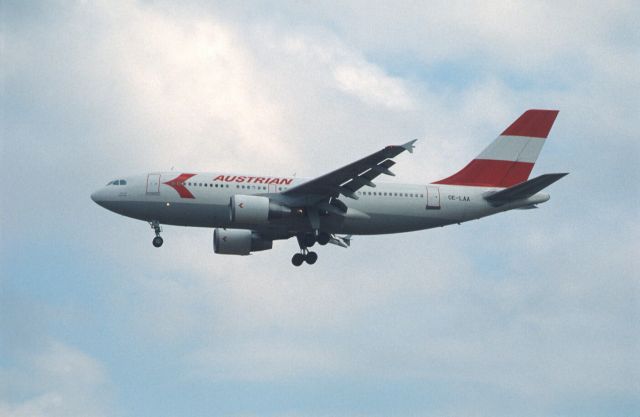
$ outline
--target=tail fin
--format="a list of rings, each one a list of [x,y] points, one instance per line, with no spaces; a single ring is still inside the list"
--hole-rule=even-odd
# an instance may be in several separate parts
[[[461,170],[453,175],[434,183],[439,184],[496,187],[510,187],[527,180],[558,113],[558,110],[538,110],[532,109],[525,112],[513,123],[479,155]]]

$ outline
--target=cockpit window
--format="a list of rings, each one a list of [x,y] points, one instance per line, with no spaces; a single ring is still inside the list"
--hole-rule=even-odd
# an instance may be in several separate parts
[[[119,179],[119,185],[125,185],[127,184],[126,180],[121,179],[120,181]]]
[[[126,180],[120,179],[121,180],[116,180],[110,181],[107,185],[107,186],[114,185],[125,185],[127,184]]]

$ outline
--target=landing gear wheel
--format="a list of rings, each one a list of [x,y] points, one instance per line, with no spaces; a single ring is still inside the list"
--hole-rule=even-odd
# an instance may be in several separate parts
[[[162,246],[163,242],[163,240],[160,234],[162,230],[160,224],[157,220],[152,220],[148,222],[153,230],[154,230],[156,236],[153,240],[152,242],[154,247],[158,248]]]
[[[301,265],[304,261],[305,260],[305,256],[304,255],[300,253],[297,253],[293,255],[292,260],[291,260],[293,265],[297,267]]]
[[[323,232],[322,232],[318,234],[317,238],[317,242],[321,245],[325,245],[329,243],[331,237],[330,234]]]
[[[317,253],[312,251],[310,252],[308,252],[305,257],[305,261],[310,265],[314,264],[317,261],[318,257]]]

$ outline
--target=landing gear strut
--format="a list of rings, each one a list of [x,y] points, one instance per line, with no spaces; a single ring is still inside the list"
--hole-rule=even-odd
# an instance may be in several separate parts
[[[308,247],[312,246],[315,242],[315,236],[311,234],[303,234],[296,236],[300,247],[300,253],[294,254],[291,261],[294,266],[301,266],[303,262],[312,265],[317,261],[318,257],[317,253],[312,251],[308,251]]]
[[[163,239],[160,235],[160,234],[162,230],[158,221],[154,220],[155,221],[150,221],[149,223],[151,227],[154,231],[156,235],[152,241],[153,246],[157,248],[161,247],[163,243]]]

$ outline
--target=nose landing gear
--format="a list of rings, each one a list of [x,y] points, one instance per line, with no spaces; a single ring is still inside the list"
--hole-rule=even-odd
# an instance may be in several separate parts
[[[154,220],[155,221],[150,221],[149,223],[151,227],[154,231],[156,235],[152,241],[153,246],[157,248],[161,247],[163,243],[163,239],[160,235],[160,234],[162,230],[158,221]]]

